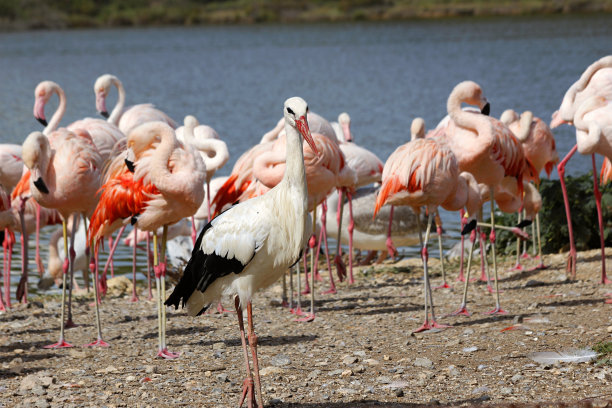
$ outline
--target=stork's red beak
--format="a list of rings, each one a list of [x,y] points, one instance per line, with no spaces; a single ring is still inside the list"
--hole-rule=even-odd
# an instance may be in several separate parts
[[[296,120],[296,127],[301,134],[304,139],[309,145],[312,149],[315,154],[319,156],[319,152],[313,139],[305,115]]]

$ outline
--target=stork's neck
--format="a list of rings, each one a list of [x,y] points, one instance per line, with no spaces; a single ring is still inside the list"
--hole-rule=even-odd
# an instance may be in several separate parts
[[[59,124],[65,113],[67,104],[66,99],[65,93],[61,87],[57,86],[58,87],[53,87],[52,91],[58,95],[59,101],[58,107],[52,116],[47,125],[43,131],[43,134],[48,135],[52,132],[58,128]]]
[[[125,91],[123,86],[121,82],[118,78],[114,77],[111,82],[117,87],[118,93],[118,98],[117,102],[110,115],[107,121],[116,125],[118,124],[119,120],[124,108],[125,104]]]
[[[292,126],[286,124],[285,128],[286,136],[286,168],[282,183],[289,184],[295,186],[302,186],[303,188],[304,197],[307,197],[306,180],[303,150],[303,141],[301,136],[297,130]]]

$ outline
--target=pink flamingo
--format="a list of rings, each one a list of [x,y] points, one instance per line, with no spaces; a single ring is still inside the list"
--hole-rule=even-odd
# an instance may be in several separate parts
[[[115,125],[126,135],[133,129],[142,123],[154,121],[161,121],[166,123],[174,129],[178,126],[168,115],[156,108],[151,104],[141,104],[125,107],[125,90],[121,82],[116,76],[109,74],[104,74],[95,81],[94,88],[94,92],[96,96],[96,108],[104,117],[108,118],[108,122]],[[117,88],[118,94],[118,99],[115,106],[109,115],[106,105],[106,99],[113,85]]]
[[[544,169],[549,178],[554,167],[559,160],[556,144],[551,130],[547,124],[539,118],[534,116],[530,111],[526,111],[519,116],[514,110],[508,109],[502,115],[500,119],[517,137],[522,144],[525,156],[532,164],[538,174]],[[538,232],[533,236],[535,249],[536,234],[538,242],[538,253],[537,257],[541,262],[534,268],[539,269],[545,268],[542,256],[541,248],[539,212],[536,212],[535,219],[535,227]],[[517,252],[517,267],[520,266],[520,259]],[[526,252],[521,256],[526,257]]]
[[[567,265],[567,270],[573,280],[576,275],[576,263],[577,255],[574,241],[569,204],[564,178],[566,164],[577,150],[582,154],[592,154],[594,188],[600,232],[602,266],[601,279],[602,285],[611,281],[606,277],[605,262],[605,254],[603,230],[603,222],[601,210],[601,195],[598,188],[595,159],[595,153],[599,153],[610,159],[612,155],[612,149],[610,143],[612,139],[612,80],[612,55],[602,58],[590,65],[576,82],[572,84],[565,94],[559,110],[553,114],[551,125],[552,129],[562,123],[575,124],[577,143],[570,151],[557,167],[563,192],[569,231],[570,247]]]
[[[419,215],[417,219],[424,272],[425,314],[424,324],[414,332],[449,326],[441,325],[436,321],[427,265],[428,257],[427,244],[433,216],[439,206],[452,211],[456,211],[467,206],[470,217],[474,218],[481,204],[475,180],[469,173],[459,173],[459,166],[453,153],[441,138],[428,138],[411,141],[397,148],[386,161],[383,173],[382,184],[375,206],[374,214],[376,214],[384,204],[399,205],[410,205],[418,216],[422,206],[426,206],[429,215],[424,241]],[[431,323],[428,311],[428,302],[431,308]]]
[[[64,90],[56,83],[52,81],[41,81],[35,89],[34,117],[45,126],[43,134],[48,135],[57,128],[66,111],[67,100]],[[86,118],[76,121],[67,126],[68,130],[84,129],[89,133],[103,161],[108,159],[113,147],[117,141],[124,137],[124,135],[117,126],[101,119],[93,118]],[[45,107],[54,93],[59,97],[59,105],[49,121],[47,122],[45,115]]]
[[[298,261],[310,230],[308,212],[308,196],[303,156],[302,139],[306,140],[316,154],[318,149],[311,137],[306,119],[307,105],[301,98],[294,97],[287,100],[284,105],[284,115],[286,123],[286,171],[281,182],[264,195],[234,206],[210,222],[201,232],[190,260],[181,279],[165,304],[172,306],[187,305],[188,313],[193,316],[203,313],[211,304],[228,295],[234,297],[239,324],[247,374],[239,407],[246,399],[249,408],[263,405],[263,400],[257,355],[257,337],[253,330],[252,307],[251,301],[253,293],[270,285],[283,275],[290,266]],[[247,307],[248,336],[254,367],[255,381],[251,374],[243,322],[242,310]]]
[[[349,218],[348,230],[349,236],[349,277],[348,281],[350,284],[354,283],[353,268],[353,235],[355,226],[353,214],[351,191],[361,187],[380,182],[384,164],[374,153],[360,146],[354,144],[350,128],[351,119],[347,112],[343,112],[338,117],[338,122],[332,123],[340,149],[345,157],[347,166],[353,170],[356,174],[356,183],[348,189],[340,189],[339,193],[337,217],[338,228],[337,245],[337,250],[334,262],[338,270],[339,276],[346,275],[344,263],[342,261],[341,236],[341,231],[343,204],[342,193],[346,192],[348,200]]]
[[[88,215],[97,203],[98,191],[100,184],[100,171],[102,160],[89,134],[85,131],[74,132],[62,128],[50,133],[49,138],[40,132],[33,132],[28,136],[23,145],[23,159],[25,164],[30,170],[29,180],[31,193],[35,200],[42,206],[57,209],[62,218],[65,255],[65,260],[63,268],[62,303],[59,341],[46,348],[71,347],[64,339],[64,310],[66,299],[66,276],[69,265],[69,259],[67,239],[67,220],[70,215],[77,214]],[[96,319],[99,341],[91,345],[106,345],[101,340],[101,331],[98,306],[96,301]],[[95,294],[97,300],[97,285],[95,285]],[[73,250],[69,257],[73,261]]]
[[[154,232],[154,266],[158,298],[157,302],[158,320],[158,356],[164,358],[177,358],[178,354],[168,351],[165,337],[166,319],[165,310],[161,303],[165,295],[165,249],[168,226],[194,214],[203,202],[204,192],[205,168],[200,156],[188,145],[184,146],[177,141],[174,130],[164,122],[148,122],[134,128],[128,136],[128,168],[134,171],[120,172],[114,177],[108,179],[104,185],[101,197],[92,217],[89,232],[90,239],[98,242],[112,226],[121,225],[129,220],[144,231],[154,231],[163,226],[161,251],[158,255],[157,234]],[[137,152],[143,145],[151,148]],[[136,146],[137,150],[130,153]]]
[[[9,195],[4,192],[3,196],[6,194],[6,198],[0,201],[4,203],[0,212],[0,230],[4,229],[9,232],[5,235],[6,243],[6,248],[8,259],[5,255],[5,299],[8,307],[11,307],[10,298],[10,287],[11,255],[14,242],[14,233],[15,231],[26,237],[36,231],[37,225],[37,214],[38,216],[38,223],[41,228],[48,225],[61,224],[61,219],[59,213],[55,209],[40,208],[36,202],[31,196],[22,203],[20,200],[11,200]],[[16,298],[20,300],[25,298],[27,293],[27,271],[25,275],[24,273],[27,269],[22,267],[22,275],[16,290]],[[23,204],[23,217],[20,217],[21,207]],[[27,261],[27,248],[24,256]],[[37,208],[41,209],[37,213]]]
[[[521,144],[507,126],[494,118],[475,112],[461,110],[461,102],[477,106],[488,114],[488,103],[479,85],[471,81],[464,81],[457,85],[450,94],[447,103],[447,110],[450,119],[444,130],[450,148],[456,156],[460,170],[470,172],[478,182],[489,186],[491,193],[491,232],[489,237],[493,254],[493,265],[495,281],[496,307],[488,313],[506,313],[500,306],[497,267],[495,249],[494,186],[499,185],[505,176],[514,178],[518,184],[518,191],[522,191],[522,180],[537,179],[537,172],[525,157]]]
[[[180,127],[176,130],[177,139],[182,142],[189,143],[199,152],[206,167],[206,196],[207,220],[211,219],[210,183],[215,173],[226,164],[229,159],[229,152],[226,143],[219,139],[217,132],[212,127],[205,125],[200,125],[197,119],[191,115],[187,115],[184,120],[184,126]],[[191,221],[193,226],[192,234],[192,238],[194,245],[196,240],[195,219]]]

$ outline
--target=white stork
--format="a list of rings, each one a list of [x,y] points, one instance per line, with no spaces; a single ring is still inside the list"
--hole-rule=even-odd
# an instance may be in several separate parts
[[[182,302],[191,316],[200,315],[211,305],[219,301],[222,296],[233,296],[238,318],[245,357],[247,375],[243,387],[241,405],[247,396],[248,407],[263,406],[257,356],[257,338],[253,330],[251,299],[256,290],[272,285],[291,266],[299,260],[311,228],[307,209],[308,199],[302,143],[304,138],[316,154],[319,154],[311,135],[306,118],[308,107],[305,101],[297,96],[286,100],[284,104],[284,114],[287,145],[286,171],[281,182],[266,194],[231,207],[207,224],[198,237],[192,255],[181,279],[165,303],[177,307]],[[253,356],[255,380],[259,397],[256,401],[254,384],[248,359],[242,313],[246,305],[247,312],[249,345]]]

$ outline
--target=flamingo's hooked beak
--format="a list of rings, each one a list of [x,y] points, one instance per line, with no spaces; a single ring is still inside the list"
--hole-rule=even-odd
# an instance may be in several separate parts
[[[350,129],[350,125],[347,123],[342,123],[341,127],[342,125],[343,132],[345,136],[345,142],[353,142],[352,135]]]
[[[487,101],[483,107],[481,109],[481,113],[484,115],[489,116],[490,114],[490,103]]]
[[[124,161],[128,169],[131,173],[134,173],[135,169],[135,167],[134,162],[133,162],[127,158]]]
[[[461,235],[465,235],[468,234],[477,227],[477,221],[478,220],[474,219],[467,224],[465,226],[461,232]]]
[[[41,97],[37,97],[35,101],[33,112],[34,116],[39,123],[46,127],[47,126],[47,122],[46,120],[44,111],[45,103],[44,99]]]
[[[315,154],[319,156],[319,152],[313,139],[307,122],[306,116],[302,116],[296,120],[296,127],[304,139],[309,145],[312,149]]]
[[[38,177],[33,183],[37,189],[41,192],[45,194],[49,194],[49,191],[47,187],[42,178],[43,177]]]
[[[103,91],[100,91],[96,93],[96,108],[101,115],[106,118],[108,118],[109,114],[106,107],[106,96]]]

